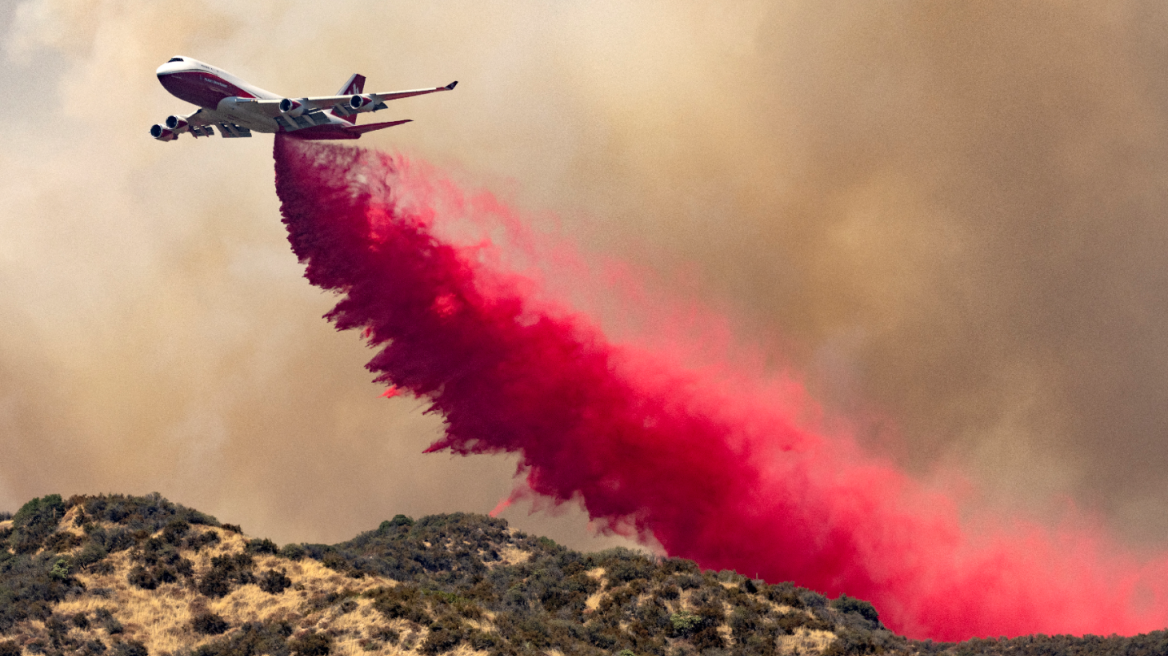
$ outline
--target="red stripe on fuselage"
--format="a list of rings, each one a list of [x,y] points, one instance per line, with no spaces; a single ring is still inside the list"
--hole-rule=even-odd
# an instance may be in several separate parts
[[[173,95],[187,102],[209,109],[216,109],[223,98],[230,97],[255,98],[253,94],[213,74],[201,71],[185,71],[158,75],[160,83]]]

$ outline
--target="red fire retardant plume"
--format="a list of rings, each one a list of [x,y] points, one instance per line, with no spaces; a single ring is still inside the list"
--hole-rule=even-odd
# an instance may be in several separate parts
[[[670,555],[696,560],[703,568],[732,569],[773,582],[790,580],[834,597],[842,593],[872,601],[889,627],[911,637],[947,640],[1031,633],[1136,633],[1168,626],[1166,558],[1136,558],[1080,520],[1055,530],[1013,519],[980,519],[951,495],[917,482],[886,461],[862,454],[849,439],[802,427],[800,409],[771,382],[686,366],[670,348],[619,346],[606,339],[593,319],[547,297],[531,277],[504,270],[484,242],[464,247],[438,236],[442,205],[428,197],[441,184],[416,184],[404,160],[373,152],[276,138],[276,186],[290,241],[312,284],[339,294],[341,300],[327,316],[340,330],[361,329],[378,352],[367,367],[392,389],[422,398],[446,420],[446,435],[430,448],[462,454],[518,452],[529,489],[556,502],[576,499],[602,524],[655,538]]]

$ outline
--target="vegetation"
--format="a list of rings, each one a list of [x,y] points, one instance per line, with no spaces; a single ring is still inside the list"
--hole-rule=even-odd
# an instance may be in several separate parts
[[[768,656],[773,654],[1072,655],[1121,654],[1133,656],[1168,653],[1168,632],[1129,637],[1032,636],[1010,640],[974,640],[958,644],[909,641],[886,630],[873,604],[844,595],[833,600],[789,583],[768,584],[730,572],[701,571],[692,561],[656,558],[622,548],[584,555],[541,538],[510,530],[504,520],[457,513],[413,519],[399,515],[345,543],[284,545],[244,537],[241,529],[154,496],[48,497],[33,500],[0,522],[0,656],[75,654],[113,656],[318,656],[359,653],[476,653],[502,656],[555,653],[565,656]]]

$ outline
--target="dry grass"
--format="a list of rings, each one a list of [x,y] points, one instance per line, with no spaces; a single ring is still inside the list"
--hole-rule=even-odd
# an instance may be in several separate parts
[[[356,609],[345,614],[337,603],[314,610],[323,596],[346,589],[356,595],[376,588],[397,586],[397,581],[373,575],[355,579],[332,570],[313,560],[291,561],[269,555],[254,556],[256,574],[271,569],[283,570],[292,582],[292,587],[277,595],[262,592],[256,584],[239,586],[220,599],[209,599],[198,593],[191,581],[163,584],[154,590],[144,590],[128,584],[127,575],[134,564],[129,550],[110,555],[106,560],[112,567],[111,574],[78,573],[76,577],[90,593],[55,604],[53,613],[67,617],[82,613],[92,618],[95,612],[105,608],[125,627],[120,639],[141,641],[152,654],[165,654],[196,647],[221,637],[196,634],[191,627],[195,614],[209,611],[219,615],[235,628],[246,622],[286,621],[294,625],[296,634],[329,630],[335,637],[333,654],[381,654],[414,653],[394,646],[383,645],[381,649],[367,650],[361,643],[374,636],[378,629],[392,629],[404,636],[411,631],[404,620],[385,621],[368,599],[354,598]],[[212,569],[212,557],[244,552],[248,538],[222,529],[195,527],[192,532],[214,531],[221,540],[198,551],[183,549],[179,553],[192,561],[196,580]],[[29,621],[19,624],[12,633],[23,643],[48,635],[43,622]],[[93,624],[86,631],[71,627],[69,636],[85,640],[99,638],[108,643],[112,636]],[[72,523],[72,509],[58,530],[76,532]],[[425,631],[415,635],[415,648],[425,637]]]
[[[513,546],[508,546],[500,551],[500,561],[496,564],[507,565],[513,565],[525,563],[532,557],[532,553]]]
[[[810,652],[821,653],[827,649],[837,637],[832,632],[817,630],[812,631],[801,627],[795,630],[794,635],[782,636],[778,638],[777,649],[780,654],[802,654]]]
[[[246,622],[288,622],[296,639],[315,632],[327,632],[333,639],[333,656],[378,656],[417,655],[429,631],[402,619],[388,620],[373,607],[373,600],[360,596],[373,589],[400,585],[392,579],[367,575],[357,579],[333,570],[312,559],[293,561],[271,555],[253,555],[257,577],[269,569],[282,570],[293,584],[281,594],[265,594],[257,585],[236,586],[225,597],[213,599],[200,594],[190,579],[145,590],[129,585],[127,575],[134,564],[131,550],[108,555],[105,562],[113,568],[109,574],[76,573],[88,592],[55,605],[52,612],[65,619],[82,613],[92,621],[88,629],[69,628],[68,636],[79,641],[100,639],[108,645],[117,640],[136,640],[144,644],[152,656],[169,656],[228,636]],[[212,558],[245,552],[248,538],[220,528],[194,526],[191,535],[209,531],[217,534],[220,541],[203,547],[199,552],[182,548],[181,555],[190,560],[196,581],[212,570]],[[780,637],[776,643],[780,654],[821,653],[836,639],[832,632],[798,629],[794,635]],[[193,617],[209,611],[224,618],[232,629],[222,636],[204,636],[193,631]],[[46,640],[49,634],[43,622],[29,621],[19,624],[9,635],[26,647],[34,640]],[[586,613],[596,612],[609,590],[605,568],[597,567],[584,573],[602,586],[585,600]],[[510,544],[499,549],[501,559],[492,565],[514,565],[528,562],[534,554]],[[109,611],[125,628],[121,636],[111,636],[93,620],[97,611]],[[693,611],[693,591],[683,590],[677,599],[666,602],[671,611]],[[61,521],[59,531],[82,535],[82,530],[74,522],[80,508],[75,506]],[[467,620],[467,625],[484,632],[494,631],[493,614],[487,611],[479,621]],[[463,643],[450,652],[454,656],[478,656],[484,654]],[[808,610],[767,602],[776,612],[813,614]],[[723,622],[716,629],[727,644],[735,643],[729,625]],[[12,526],[11,519],[0,523],[0,529]],[[551,650],[546,656],[563,656],[559,650]],[[111,531],[117,525],[101,523]],[[645,602],[647,595],[641,594],[638,601]]]

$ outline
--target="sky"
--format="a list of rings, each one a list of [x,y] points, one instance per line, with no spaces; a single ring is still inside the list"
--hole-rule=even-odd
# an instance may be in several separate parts
[[[367,75],[369,91],[460,83],[455,92],[397,101],[377,119],[413,118],[416,122],[365,136],[360,143],[433,163],[465,186],[491,190],[526,215],[534,227],[571,239],[589,256],[636,263],[650,292],[699,302],[728,316],[738,341],[765,354],[772,369],[797,373],[827,410],[854,425],[863,443],[923,478],[960,470],[989,504],[1054,519],[1070,504],[1095,515],[1133,546],[1168,544],[1168,263],[1168,9],[1158,2],[884,2],[521,1],[335,2],[188,0],[0,0],[0,281],[0,510],[47,493],[158,493],[279,541],[341,541],[398,513],[487,512],[512,491],[514,458],[420,453],[441,431],[441,422],[409,398],[382,399],[363,366],[370,354],[353,334],[338,334],[321,317],[336,299],[308,285],[286,241],[272,184],[271,137],[155,142],[148,126],[192,109],[159,86],[153,70],[175,54],[196,57],[279,94],[330,95],[355,71]],[[589,534],[585,515],[571,507],[552,512],[518,503],[502,515],[520,527],[589,550],[628,542]]]

